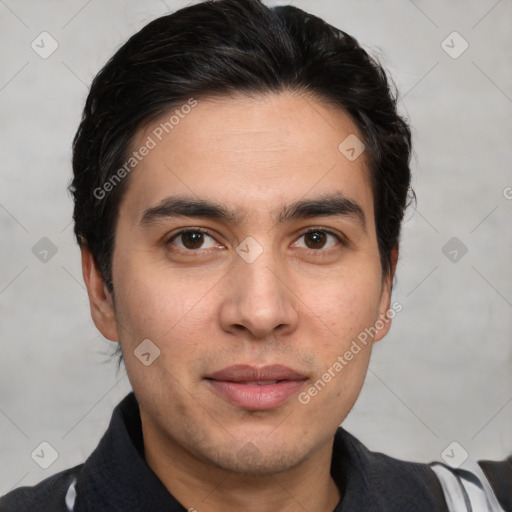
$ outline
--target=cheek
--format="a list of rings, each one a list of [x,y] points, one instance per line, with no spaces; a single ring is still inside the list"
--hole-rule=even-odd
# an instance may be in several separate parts
[[[345,343],[350,341],[366,328],[372,325],[378,317],[380,298],[380,275],[371,267],[360,270],[353,267],[351,271],[343,272],[335,281],[331,280],[329,284],[324,283],[321,289],[315,292],[304,293],[303,297],[307,297],[307,304],[318,318],[328,329],[331,334],[330,338],[334,340],[339,344],[341,339]]]
[[[205,338],[204,332],[212,332],[212,323],[215,316],[212,312],[211,296],[205,295],[205,291],[211,288],[187,273],[165,277],[165,270],[156,266],[146,267],[141,263],[119,260],[118,265],[123,271],[118,273],[116,284],[119,299],[116,299],[116,319],[120,327],[120,336],[127,369],[135,379],[169,379],[169,375],[165,375],[166,371],[181,380],[186,380],[192,364],[204,351],[204,345],[200,341]],[[160,352],[155,364],[147,367],[134,357],[134,351],[146,339],[152,340]],[[148,367],[162,371],[147,372]]]
[[[378,318],[380,297],[380,274],[371,265],[360,271],[353,268],[334,283],[328,286],[324,284],[321,291],[302,295],[312,307],[309,320],[311,327],[310,337],[315,340],[315,352],[318,364],[318,372],[312,385],[303,396],[304,402],[309,401],[310,407],[320,413],[322,408],[328,407],[340,422],[356,401],[364,381],[370,359],[372,344],[369,332]]]
[[[116,261],[118,270],[115,281],[115,287],[118,292],[116,301],[118,322],[122,323],[126,341],[133,343],[146,338],[160,340],[164,337],[178,328],[196,301],[196,294],[190,281],[188,286],[184,286],[183,279],[177,276],[171,277],[168,270],[157,264],[145,264],[143,259],[132,255],[131,259],[119,257]]]
[[[166,400],[165,389],[179,387],[180,383],[187,388],[187,373],[189,366],[190,354],[194,349],[194,342],[185,334],[186,326],[187,312],[191,307],[188,300],[184,300],[183,295],[169,283],[144,272],[132,272],[128,265],[123,270],[123,277],[118,279],[117,286],[120,298],[116,313],[116,319],[120,329],[120,342],[122,347],[124,362],[132,387],[139,398],[147,403],[161,403]],[[146,365],[141,354],[150,352],[150,363]],[[139,347],[149,347],[142,351]]]

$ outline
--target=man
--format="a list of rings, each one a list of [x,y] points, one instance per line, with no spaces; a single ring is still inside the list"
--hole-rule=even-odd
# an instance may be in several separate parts
[[[118,342],[133,390],[117,407],[105,436],[85,463],[47,479],[35,487],[15,490],[0,501],[1,511],[259,511],[446,511],[451,503],[449,481],[427,464],[404,462],[368,450],[340,426],[355,403],[366,375],[373,344],[385,336],[400,305],[390,301],[399,248],[400,227],[410,188],[411,135],[407,124],[399,115],[383,69],[349,35],[294,7],[267,8],[257,0],[221,0],[197,4],[156,20],[134,35],[112,58],[94,80],[74,142],[72,191],[75,202],[74,220],[93,319],[102,336]],[[483,483],[491,506],[512,510],[512,456],[504,462],[481,462]]]

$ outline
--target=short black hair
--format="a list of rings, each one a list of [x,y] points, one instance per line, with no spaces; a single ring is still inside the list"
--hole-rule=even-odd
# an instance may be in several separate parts
[[[73,178],[69,187],[74,199],[74,231],[79,244],[87,243],[109,291],[113,292],[112,261],[119,204],[129,181],[129,175],[115,183],[112,178],[126,175],[126,164],[134,137],[143,126],[174,108],[190,101],[212,96],[249,95],[289,91],[308,93],[329,104],[338,106],[350,115],[362,135],[371,177],[377,238],[382,270],[386,274],[392,270],[391,250],[398,246],[402,221],[410,188],[411,131],[407,123],[398,113],[396,87],[392,90],[385,71],[380,64],[363,49],[355,38],[313,15],[293,6],[266,7],[260,0],[210,0],[189,6],[150,22],[124,44],[105,65],[93,80],[78,130],[73,141]]]

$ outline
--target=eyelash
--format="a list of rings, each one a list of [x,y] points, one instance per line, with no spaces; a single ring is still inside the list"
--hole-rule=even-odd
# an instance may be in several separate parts
[[[302,237],[310,233],[319,232],[334,236],[342,246],[347,246],[347,241],[337,233],[328,229],[320,227],[311,227],[306,231],[300,234],[297,240]],[[166,242],[166,245],[172,245],[172,241],[182,235],[188,233],[199,233],[207,235],[214,239],[216,237],[209,231],[202,228],[185,228],[172,235]],[[187,249],[177,248],[172,251],[189,253],[200,252],[209,249]],[[335,248],[331,248],[329,249],[308,249],[312,252],[317,253],[328,253]]]

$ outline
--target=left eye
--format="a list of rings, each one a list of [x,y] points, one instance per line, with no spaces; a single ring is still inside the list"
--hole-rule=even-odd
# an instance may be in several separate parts
[[[321,249],[329,249],[337,245],[335,244],[330,246],[326,248],[325,246],[329,237],[336,239],[338,242],[342,242],[339,236],[329,231],[321,229],[312,229],[302,234],[299,238],[304,238],[306,245],[306,249],[318,250]]]

